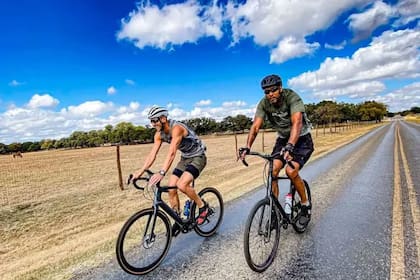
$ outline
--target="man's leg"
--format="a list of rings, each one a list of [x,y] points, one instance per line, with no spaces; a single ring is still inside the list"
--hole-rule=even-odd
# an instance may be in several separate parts
[[[304,183],[300,176],[299,175],[298,171],[300,167],[299,163],[292,161],[292,162],[295,167],[295,169],[294,169],[289,166],[287,166],[286,171],[287,176],[290,178],[300,196],[301,209],[300,213],[301,215],[299,219],[299,223],[302,225],[306,225],[309,221],[310,217],[310,205],[308,204],[308,200],[306,194]]]
[[[304,183],[300,176],[298,172],[300,167],[299,163],[292,161],[292,162],[295,167],[295,169],[289,166],[286,167],[286,173],[287,175],[291,180],[297,191],[298,192],[301,199],[301,203],[304,204],[307,202],[307,198]]]
[[[179,189],[195,202],[198,207],[201,208],[205,205],[204,204],[200,197],[197,194],[195,190],[192,186],[192,182],[194,178],[192,174],[188,172],[183,172],[182,176],[181,177],[176,184]],[[179,198],[178,200],[178,205],[179,203]]]
[[[273,163],[273,170],[272,174],[273,178],[274,178],[278,177],[278,175],[280,171],[283,166],[283,164],[281,160],[275,159]],[[278,180],[275,180],[273,179],[272,184],[272,190],[275,196],[278,200],[279,193]]]
[[[171,208],[175,210],[179,215],[180,213],[180,203],[178,193],[176,189],[172,189],[174,190],[169,190],[169,201]],[[172,174],[169,179],[169,183],[168,181],[169,186],[177,186],[177,182],[179,181],[179,177],[176,177],[178,176]]]

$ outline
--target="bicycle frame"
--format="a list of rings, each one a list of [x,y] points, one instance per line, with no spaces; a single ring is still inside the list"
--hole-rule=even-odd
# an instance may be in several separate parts
[[[268,198],[270,202],[270,209],[273,209],[273,201],[279,210],[281,215],[283,218],[283,223],[291,224],[292,222],[290,218],[290,215],[286,214],[284,209],[280,203],[278,199],[274,194],[272,190],[272,183],[274,179],[272,175],[274,162],[273,161],[275,156],[283,154],[281,152],[271,155],[263,155],[256,152],[249,152],[249,155],[255,155],[261,157],[269,162],[269,168],[267,176],[266,185],[266,198]],[[275,178],[275,180],[290,180],[287,176],[280,176]],[[289,192],[291,193],[294,187],[293,183],[290,181],[290,185]],[[291,162],[285,163],[294,168],[295,168]],[[243,159],[242,161],[244,165],[248,166],[247,162]],[[271,214],[269,220],[271,225]]]
[[[279,210],[281,215],[286,222],[286,223],[290,224],[292,222],[290,219],[290,215],[286,214],[285,210],[284,209],[280,203],[278,198],[274,195],[272,188],[273,176],[272,177],[273,166],[273,162],[271,159],[269,162],[269,169],[267,177],[266,190],[266,198],[268,198],[270,202],[270,209],[273,209],[273,201]],[[284,176],[280,176],[275,178],[275,180],[290,180],[288,177]],[[290,184],[289,192],[291,192],[294,187],[291,181]],[[270,225],[271,223],[271,217],[270,215]]]
[[[183,220],[162,198],[162,193],[167,192],[173,189],[177,190],[178,188],[175,186],[160,186],[160,183],[158,183],[154,192],[154,197],[152,206],[153,210],[152,223],[152,234],[155,227],[157,213],[160,208],[174,220],[178,224],[183,228],[188,225],[191,225],[191,229],[193,228],[192,217],[192,213],[190,212],[187,218],[187,220]],[[137,185],[135,181],[140,180],[148,181],[150,179],[142,177],[135,180],[133,180],[133,184],[137,189],[144,190],[144,188]],[[148,231],[150,224],[149,220],[146,227],[145,236]],[[193,185],[194,187],[194,180]]]

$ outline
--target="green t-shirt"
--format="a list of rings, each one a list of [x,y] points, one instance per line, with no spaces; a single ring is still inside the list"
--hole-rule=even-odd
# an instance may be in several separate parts
[[[277,132],[279,137],[284,138],[289,138],[290,134],[291,126],[291,114],[298,112],[303,112],[303,125],[301,130],[300,137],[310,132],[310,123],[306,115],[303,101],[297,93],[290,89],[283,88],[283,90],[280,96],[280,104],[278,105],[271,104],[265,96],[259,103],[256,110],[256,116],[264,119],[264,121],[268,120],[272,124],[274,128]]]

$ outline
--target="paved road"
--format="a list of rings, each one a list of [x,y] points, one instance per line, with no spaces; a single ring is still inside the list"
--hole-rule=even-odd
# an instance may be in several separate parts
[[[311,185],[314,207],[312,220],[307,232],[301,235],[296,234],[291,227],[282,233],[280,246],[277,257],[271,267],[261,275],[249,269],[245,261],[243,251],[243,228],[251,206],[264,195],[264,190],[260,189],[244,196],[227,205],[224,220],[218,234],[210,238],[200,238],[195,233],[178,236],[173,242],[168,255],[160,267],[146,276],[140,277],[129,275],[121,270],[114,259],[100,267],[87,271],[77,271],[73,279],[272,279],[420,279],[420,227],[419,215],[420,171],[420,126],[396,121],[371,132],[348,145],[306,166],[301,173]]]

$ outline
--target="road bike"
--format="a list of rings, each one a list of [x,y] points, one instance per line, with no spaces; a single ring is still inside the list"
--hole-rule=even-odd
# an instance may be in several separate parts
[[[278,250],[280,235],[280,228],[286,229],[290,223],[297,233],[304,233],[310,220],[310,214],[308,222],[301,224],[299,220],[301,216],[300,212],[301,208],[300,197],[291,180],[290,182],[289,192],[292,196],[290,208],[291,208],[290,214],[286,214],[285,210],[273,193],[271,185],[273,180],[290,180],[287,176],[280,176],[276,178],[272,178],[273,165],[273,161],[276,156],[281,155],[281,152],[270,155],[250,151],[248,155],[258,156],[266,160],[264,171],[266,171],[268,164],[268,172],[263,172],[266,190],[266,194],[264,198],[256,203],[249,215],[246,223],[244,237],[244,252],[247,263],[251,269],[257,272],[263,272],[271,265],[275,258]],[[308,201],[310,210],[312,205],[310,189],[307,182],[303,180]],[[286,162],[293,168],[292,162]],[[249,165],[243,159],[243,163],[247,166]]]
[[[153,201],[152,207],[140,211],[131,216],[125,223],[122,228],[117,239],[116,252],[118,262],[122,269],[128,273],[135,275],[143,275],[149,273],[159,266],[166,256],[170,247],[172,237],[177,236],[180,232],[187,233],[193,230],[201,236],[206,237],[213,235],[216,232],[222,221],[224,210],[224,206],[222,196],[215,188],[207,187],[201,190],[198,194],[201,199],[209,205],[209,215],[202,225],[198,225],[196,220],[198,217],[198,208],[193,200],[188,208],[188,214],[184,219],[179,215],[167,204],[162,199],[162,193],[168,192],[172,189],[177,189],[177,186],[162,186],[158,183],[152,189],[153,193],[150,197]],[[137,181],[142,180],[148,182],[153,173],[147,169],[148,176],[132,180],[134,187],[144,192],[146,187],[146,189],[151,187],[147,184],[143,187],[137,185]],[[169,217],[175,221],[172,226]],[[132,176],[131,174],[127,182],[131,181]]]

